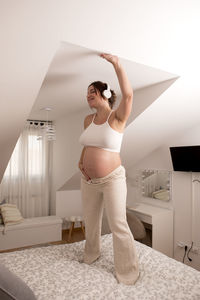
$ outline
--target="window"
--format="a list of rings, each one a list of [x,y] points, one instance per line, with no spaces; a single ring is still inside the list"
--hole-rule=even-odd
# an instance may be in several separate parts
[[[49,192],[50,186],[49,179],[50,181],[51,165],[50,163],[52,158],[52,146],[46,138],[38,139],[38,136],[42,136],[42,131],[41,127],[29,126],[29,123],[24,129],[18,140],[5,172],[4,176],[0,185],[0,201],[5,199],[9,203],[16,204],[24,217],[29,217],[40,216],[49,214],[49,206],[50,194]]]
[[[43,153],[43,147],[45,146],[42,140],[37,140],[38,136],[33,134],[29,134],[31,135],[27,135],[26,140],[23,140],[22,136],[18,139],[17,143],[13,152],[10,160],[6,169],[4,176],[7,177],[11,175],[15,177],[19,176],[22,172],[27,174],[31,177],[34,177],[41,176],[44,167],[45,161]]]
[[[42,146],[43,148],[42,141],[43,140],[37,140],[37,135],[29,135],[28,138],[28,171],[30,175],[34,177],[39,176],[41,176],[42,172],[43,163]]]
[[[19,174],[19,156],[20,150],[19,152],[20,144],[20,137],[17,142],[13,152],[10,160],[8,164],[5,172],[4,175],[6,177],[10,176],[11,173],[14,176],[18,176]]]

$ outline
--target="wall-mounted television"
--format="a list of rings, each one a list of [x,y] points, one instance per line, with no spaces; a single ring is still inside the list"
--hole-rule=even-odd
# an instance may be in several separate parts
[[[172,161],[174,171],[196,172],[200,172],[200,145],[196,145],[198,146],[184,146],[170,147],[170,150]]]

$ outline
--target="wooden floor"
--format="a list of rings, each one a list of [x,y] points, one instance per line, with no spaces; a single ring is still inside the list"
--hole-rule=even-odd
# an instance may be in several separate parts
[[[74,228],[71,238],[70,243],[68,240],[69,233],[69,229],[66,230],[62,230],[62,240],[57,242],[53,242],[47,243],[49,245],[55,245],[71,243],[77,242],[85,239],[84,235],[81,228]],[[31,248],[38,247],[46,244],[41,244],[43,245],[37,245],[13,249],[0,251],[0,253],[12,252],[15,251]]]
[[[74,228],[71,238],[70,243],[68,240],[69,232],[68,228],[67,230],[62,230],[62,241],[58,242],[53,242],[50,244],[59,244],[72,243],[80,241],[85,239],[84,235],[81,229],[82,228]]]

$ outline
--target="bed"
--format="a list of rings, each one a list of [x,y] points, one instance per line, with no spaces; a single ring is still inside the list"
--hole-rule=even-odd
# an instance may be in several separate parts
[[[106,299],[112,300],[131,299],[150,299],[154,300],[165,299],[189,299],[200,300],[200,272],[175,260],[170,258],[159,252],[139,242],[135,241],[140,261],[140,277],[134,286],[127,286],[123,284],[118,284],[114,276],[114,272],[112,242],[112,234],[107,234],[102,236],[102,256],[94,263],[90,265],[82,263],[84,245],[85,241],[69,244],[55,245],[39,247],[7,253],[0,253],[0,263],[2,263],[10,270],[24,280],[27,285],[32,289],[37,299],[44,300],[69,300],[74,299],[85,300],[91,299],[95,300]]]

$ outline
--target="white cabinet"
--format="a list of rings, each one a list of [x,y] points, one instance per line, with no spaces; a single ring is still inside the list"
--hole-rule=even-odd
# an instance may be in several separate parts
[[[137,203],[139,204],[136,204],[131,207],[126,207],[130,210],[143,222],[147,223],[152,225],[152,248],[161,252],[169,256],[169,257],[173,257],[173,211],[169,209],[163,208],[158,207],[142,203]]]

